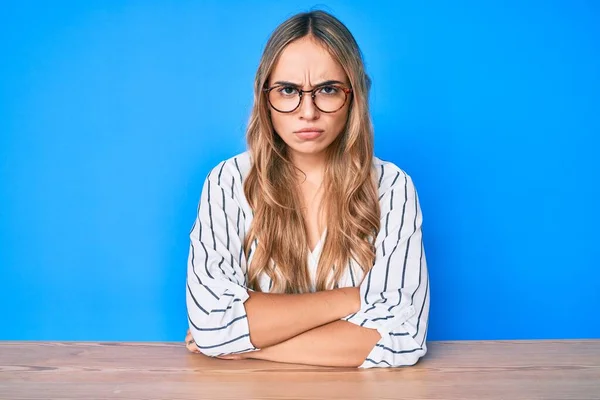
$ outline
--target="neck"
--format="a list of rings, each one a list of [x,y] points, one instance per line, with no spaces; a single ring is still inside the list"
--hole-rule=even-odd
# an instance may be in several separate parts
[[[323,178],[325,168],[326,160],[324,152],[317,154],[307,154],[292,152],[290,157],[294,165],[306,174],[306,181],[320,184]],[[299,178],[300,182],[303,182],[305,178],[303,174],[299,174]]]

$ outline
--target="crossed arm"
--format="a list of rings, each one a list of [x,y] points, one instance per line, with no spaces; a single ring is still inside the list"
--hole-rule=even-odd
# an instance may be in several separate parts
[[[255,358],[281,362],[334,366],[392,367],[413,364],[427,352],[426,340],[429,305],[429,283],[422,242],[421,215],[416,193],[410,177],[398,171],[393,177],[392,188],[382,195],[382,226],[376,241],[377,259],[358,287],[349,287],[306,294],[281,294],[254,292],[246,287],[241,237],[235,234],[245,222],[240,220],[239,203],[230,197],[231,188],[224,188],[209,175],[204,187],[197,219],[190,233],[191,243],[188,264],[186,301],[191,334],[198,350],[206,355],[228,359]]]
[[[281,362],[326,366],[355,367],[361,365],[373,347],[381,337],[377,330],[361,327],[340,319],[360,309],[360,293],[358,288],[351,287],[301,295],[277,295],[253,292],[246,302],[246,307],[250,329],[250,339],[255,346],[262,349],[258,351],[220,357],[227,359],[237,359],[250,358]]]
[[[249,292],[249,299],[245,302],[250,331],[250,340],[259,350],[251,352],[218,356],[218,358],[231,360],[248,359],[258,359],[279,362],[326,366],[355,367],[361,365],[368,354],[381,337],[377,330],[361,327],[340,319],[345,316],[358,311],[360,307],[360,288],[350,287],[300,295],[292,295]],[[186,340],[188,349],[193,352],[199,352],[188,329]]]

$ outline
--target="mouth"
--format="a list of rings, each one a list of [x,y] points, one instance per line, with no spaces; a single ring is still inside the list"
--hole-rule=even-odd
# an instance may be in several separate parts
[[[304,129],[297,131],[293,133],[299,138],[305,140],[313,140],[319,137],[323,134],[324,131],[320,129]]]

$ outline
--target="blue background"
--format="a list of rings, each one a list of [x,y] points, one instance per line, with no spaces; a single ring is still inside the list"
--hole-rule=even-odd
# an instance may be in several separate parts
[[[0,17],[0,253],[0,340],[69,340],[182,341],[187,327],[184,287],[190,232],[205,175],[218,162],[245,150],[244,131],[251,107],[253,81],[260,54],[272,29],[292,14],[318,6],[335,14],[351,29],[363,51],[373,83],[371,103],[376,135],[376,156],[395,162],[412,176],[419,192],[424,218],[424,237],[431,281],[430,340],[600,337],[599,196],[600,99],[600,7],[596,1],[333,1],[323,4],[296,0],[272,2],[170,1],[2,2]]]

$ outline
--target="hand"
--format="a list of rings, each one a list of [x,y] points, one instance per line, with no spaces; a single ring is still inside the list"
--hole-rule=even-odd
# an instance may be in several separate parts
[[[216,358],[227,360],[237,360],[254,358],[258,358],[258,353],[261,351],[256,351],[254,352],[250,352],[246,353],[225,355],[221,356],[215,357]],[[195,353],[201,353],[195,342],[193,338],[189,329],[188,329],[186,334],[185,341],[186,347],[190,352]]]
[[[247,358],[242,355],[244,354],[232,354],[230,355],[226,355],[214,357],[216,358],[226,360],[239,360]]]
[[[194,353],[200,353],[200,351],[195,342],[193,338],[189,329],[188,328],[187,333],[185,339],[186,348],[191,352]]]
[[[260,350],[256,351],[236,354],[232,354],[220,356],[215,357],[217,358],[225,360],[233,360],[254,359],[262,359],[261,356],[263,354],[264,350]]]

